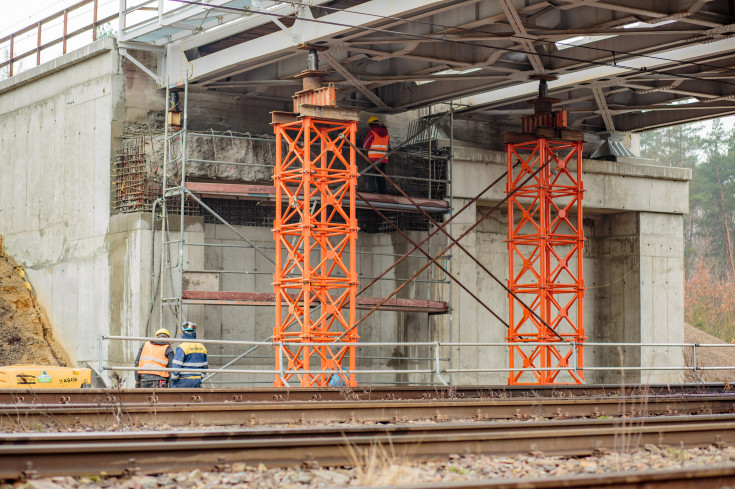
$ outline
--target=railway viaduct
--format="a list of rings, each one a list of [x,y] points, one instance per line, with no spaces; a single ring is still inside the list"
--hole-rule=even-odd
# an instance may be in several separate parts
[[[391,370],[390,374],[357,376],[360,383],[437,383],[435,375],[413,371],[432,367],[435,356],[453,384],[503,384],[508,379],[506,347],[487,345],[507,341],[508,218],[505,181],[484,192],[488,184],[508,172],[503,134],[520,131],[520,118],[533,112],[527,101],[536,97],[539,76],[546,77],[555,109],[567,108],[569,129],[584,131],[584,315],[577,318],[590,345],[583,351],[586,382],[671,382],[681,380],[682,348],[645,345],[683,342],[683,215],[687,213],[689,170],[640,157],[638,132],[734,113],[734,86],[727,82],[735,54],[732,3],[724,1],[661,1],[642,8],[634,2],[472,0],[468,1],[314,0],[311,4],[237,1],[198,3],[165,2],[155,14],[131,8],[120,13],[117,38],[105,37],[0,81],[0,229],[6,251],[24,265],[58,337],[78,364],[131,365],[137,342],[105,342],[99,353],[99,335],[144,336],[161,324],[172,329],[181,316],[200,324],[200,338],[261,341],[273,334],[273,304],[263,294],[273,293],[273,197],[255,187],[271,185],[275,151],[270,112],[289,111],[310,49],[317,55],[324,80],[337,88],[339,106],[358,111],[362,134],[369,116],[378,115],[390,131],[392,147],[403,146],[390,161],[387,173],[435,220],[446,220],[466,207],[447,227],[467,251],[452,248],[438,260],[454,278],[433,265],[397,294],[393,305],[373,313],[359,325],[360,342],[389,343],[359,349],[358,369]],[[413,246],[371,209],[360,208],[357,268],[362,286],[370,282]],[[418,242],[437,227],[389,185],[388,195],[374,197],[387,219]],[[179,181],[184,160],[186,184],[204,189],[185,200],[183,216],[175,203],[152,219],[163,177]],[[365,296],[385,298],[427,261],[416,251],[379,280]],[[222,374],[212,379],[226,385],[270,385],[272,374]],[[274,349],[262,347],[240,360],[236,368],[273,368]],[[222,365],[247,349],[242,346],[210,345],[211,365]],[[433,255],[447,246],[449,239],[437,232],[425,247]],[[168,113],[186,118],[184,133],[165,128]],[[420,342],[454,342],[454,346],[411,345]],[[241,185],[228,196],[219,184]],[[478,219],[500,203],[499,208],[477,226]],[[500,279],[500,284],[478,266],[477,260]],[[621,348],[611,343],[643,343]],[[366,193],[364,176],[357,188]]]

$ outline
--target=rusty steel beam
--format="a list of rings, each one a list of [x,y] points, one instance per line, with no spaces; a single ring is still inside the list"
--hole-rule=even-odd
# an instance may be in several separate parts
[[[217,402],[200,402],[198,394],[188,392],[189,398],[176,402],[147,402],[125,403],[116,398],[110,402],[63,404],[20,404],[0,406],[0,428],[24,431],[35,431],[38,425],[59,428],[78,426],[133,426],[137,424],[183,426],[192,424],[192,420],[203,426],[255,426],[321,423],[390,423],[431,419],[441,421],[528,420],[571,419],[603,419],[614,425],[628,423],[627,418],[696,415],[705,412],[714,417],[727,417],[735,424],[732,412],[732,396],[702,396],[695,398],[640,397],[624,400],[617,398],[536,398],[486,399],[345,401],[343,395],[341,400],[248,402],[236,400]],[[155,395],[149,393],[150,399],[157,399]]]
[[[689,469],[648,470],[631,473],[627,472],[620,472],[609,474],[577,475],[565,477],[531,478],[524,478],[512,481],[491,479],[458,482],[452,481],[451,489],[557,489],[561,487],[572,487],[577,489],[677,489],[726,488],[735,486],[735,467],[731,466],[722,467],[704,467]],[[443,486],[435,484],[418,484],[409,486],[402,486],[406,489],[436,489]],[[355,489],[365,489],[363,486]]]
[[[222,183],[187,182],[186,189],[203,197],[214,198],[228,198],[248,200],[270,201],[275,200],[275,186],[267,185],[257,185]],[[369,203],[386,210],[394,210],[398,209],[413,212],[417,212],[416,208],[406,199],[398,196],[382,194],[363,193],[361,198],[356,201],[356,206],[362,208],[370,208]],[[448,212],[449,208],[447,201],[434,199],[414,198],[420,207],[430,212]]]
[[[470,450],[474,453],[495,456],[507,456],[537,451],[549,455],[572,456],[589,456],[603,449],[614,449],[623,437],[631,437],[640,445],[691,447],[709,446],[716,440],[722,443],[735,443],[735,416],[719,416],[634,418],[622,423],[610,420],[541,421],[520,425],[516,422],[374,425],[304,428],[285,428],[264,433],[247,429],[214,434],[198,433],[199,438],[187,439],[171,432],[157,432],[148,436],[145,443],[125,437],[93,440],[85,432],[71,437],[64,443],[30,443],[28,438],[0,446],[0,479],[17,479],[36,476],[79,475],[104,472],[110,476],[140,472],[161,472],[221,467],[237,462],[252,466],[298,466],[304,463],[335,466],[353,463],[344,444],[353,448],[353,454],[382,444],[413,459],[430,460]],[[730,476],[735,478],[735,467],[729,466]]]
[[[454,386],[443,388],[412,386],[365,386],[354,390],[358,400],[400,400],[475,399],[544,398],[605,397],[631,400],[654,397],[667,397],[672,400],[691,394],[702,395],[715,395],[732,393],[731,385],[722,383],[691,384],[627,385],[598,384],[551,386]],[[195,394],[197,401],[206,402],[285,401],[322,401],[345,400],[344,393],[337,389],[291,387],[279,389],[268,387],[247,387],[243,388],[153,389],[102,389],[96,388],[74,389],[0,389],[0,405],[39,404],[43,405],[90,403],[98,404],[113,403],[144,403],[148,402],[175,403],[190,402]]]
[[[184,290],[181,297],[188,304],[232,305],[275,306],[275,293],[220,291],[209,291]],[[448,306],[447,302],[415,299],[396,298],[383,302],[382,298],[366,297],[359,297],[356,303],[356,309],[370,309],[379,303],[382,310],[409,312],[444,313],[448,311]]]

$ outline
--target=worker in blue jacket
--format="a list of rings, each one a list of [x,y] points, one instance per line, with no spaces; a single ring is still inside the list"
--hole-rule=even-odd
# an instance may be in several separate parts
[[[203,344],[196,342],[182,342],[177,346],[172,364],[172,368],[193,369],[208,369],[207,351]],[[202,372],[189,372],[182,370],[181,372],[172,372],[172,388],[196,388],[201,387]],[[196,340],[196,323],[187,321],[183,323],[182,328],[180,331],[182,339],[189,340]]]

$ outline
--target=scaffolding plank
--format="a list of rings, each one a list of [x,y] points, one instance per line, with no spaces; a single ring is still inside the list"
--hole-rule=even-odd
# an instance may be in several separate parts
[[[225,183],[189,182],[185,187],[190,191],[203,197],[212,198],[227,198],[262,201],[275,201],[275,186]],[[356,206],[360,208],[370,208],[365,201],[371,203],[374,207],[384,210],[392,210],[408,212],[419,212],[417,208],[406,198],[399,196],[384,194],[360,193],[361,198],[356,199]],[[412,198],[417,205],[427,212],[447,213],[449,209],[448,202],[443,200],[420,198]]]
[[[182,296],[184,303],[202,305],[227,305],[250,306],[275,306],[275,293],[221,291],[206,291],[184,290]],[[412,299],[392,298],[382,305],[378,310],[408,312],[422,312],[434,314],[448,312],[448,306],[447,302]],[[365,297],[359,296],[357,300],[356,309],[370,310],[384,299],[375,297]]]

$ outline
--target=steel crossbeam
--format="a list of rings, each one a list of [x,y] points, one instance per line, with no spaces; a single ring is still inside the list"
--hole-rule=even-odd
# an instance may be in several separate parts
[[[515,295],[509,293],[509,328],[507,338],[510,343],[518,343],[509,348],[509,368],[520,367],[509,375],[509,384],[555,384],[563,368],[572,366],[579,369],[568,371],[571,378],[560,383],[583,383],[582,354],[584,337],[583,318],[583,306],[584,286],[582,260],[584,240],[582,214],[582,142],[557,141],[541,138],[532,141],[506,145],[508,168],[508,232],[509,274],[508,287]],[[518,298],[522,298],[558,336],[521,305]],[[552,163],[538,172],[547,160]]]

